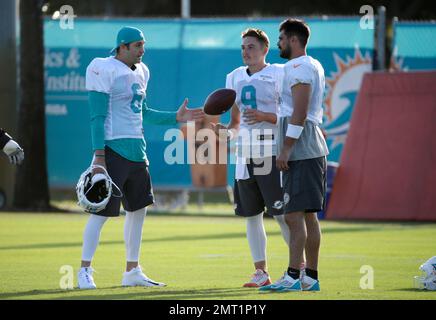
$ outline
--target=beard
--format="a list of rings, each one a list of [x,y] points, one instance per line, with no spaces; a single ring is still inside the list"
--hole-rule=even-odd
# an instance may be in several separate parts
[[[281,58],[290,59],[291,55],[292,57],[292,52],[290,47],[289,46],[285,48],[280,48],[280,56]]]

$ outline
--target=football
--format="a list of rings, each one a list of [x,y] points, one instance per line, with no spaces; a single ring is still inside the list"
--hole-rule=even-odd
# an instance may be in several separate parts
[[[231,89],[217,89],[209,95],[206,99],[204,103],[203,110],[205,114],[210,115],[220,115],[224,113],[230,109],[233,105],[235,101],[236,97],[236,92]]]

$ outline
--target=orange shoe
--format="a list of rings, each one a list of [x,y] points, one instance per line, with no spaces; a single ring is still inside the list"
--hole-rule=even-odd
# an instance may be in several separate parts
[[[252,276],[251,280],[243,285],[243,287],[253,287],[258,288],[267,285],[271,284],[271,280],[269,275],[266,271],[258,269],[257,269],[253,275]]]

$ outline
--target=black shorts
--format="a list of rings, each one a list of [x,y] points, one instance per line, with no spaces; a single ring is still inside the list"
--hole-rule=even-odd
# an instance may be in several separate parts
[[[326,192],[326,177],[327,165],[325,156],[312,159],[293,161],[288,162],[289,169],[283,172],[284,206],[285,213],[300,212],[318,212],[324,210],[325,206]]]
[[[154,203],[154,199],[152,190],[152,186],[148,168],[145,162],[134,162],[126,159],[106,146],[105,149],[105,156],[107,171],[112,180],[120,189],[123,195],[122,197],[116,197],[120,194],[116,187],[112,186],[112,195],[105,209],[95,214],[100,216],[113,217],[119,216],[121,201],[126,211],[135,211]]]
[[[276,157],[270,157],[268,161],[271,161],[271,170],[269,174],[263,175],[253,175],[253,167],[263,167],[263,163],[259,164],[251,159],[247,165],[250,176],[250,179],[240,180],[235,180],[234,190],[235,214],[239,216],[248,217],[257,215],[265,211],[266,206],[266,213],[270,215],[280,215],[284,213],[283,208],[283,191],[280,182],[280,173],[276,166]]]

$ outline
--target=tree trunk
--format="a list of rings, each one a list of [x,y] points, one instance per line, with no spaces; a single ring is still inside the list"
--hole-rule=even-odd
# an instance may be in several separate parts
[[[25,159],[23,164],[17,168],[16,181],[14,196],[14,207],[18,209],[42,211],[50,209],[50,202],[46,158],[45,119],[44,76],[44,57],[42,7],[43,0],[20,1],[20,60],[19,64],[20,86],[18,121],[18,140],[25,151]]]

